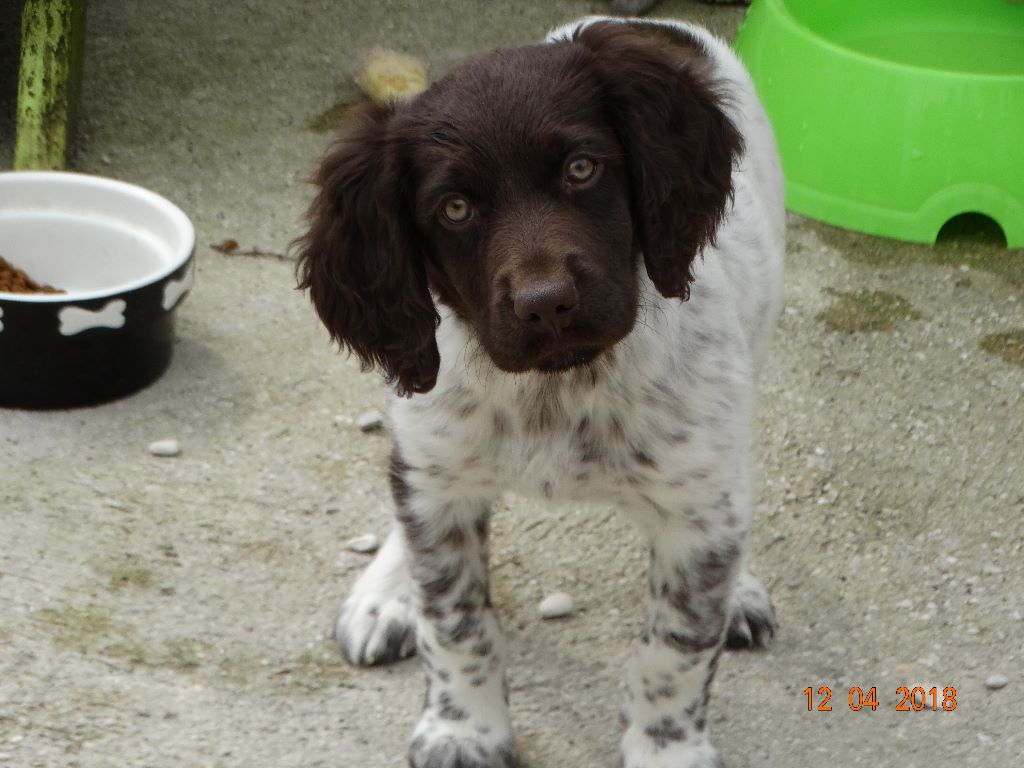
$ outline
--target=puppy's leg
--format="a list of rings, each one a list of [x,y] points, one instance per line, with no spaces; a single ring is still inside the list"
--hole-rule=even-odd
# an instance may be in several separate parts
[[[362,666],[390,663],[409,656],[415,652],[415,612],[413,604],[413,587],[408,568],[401,528],[395,527],[371,563],[356,581],[342,605],[335,629],[335,638],[344,657],[351,665]]]
[[[439,500],[417,482],[417,472],[398,463],[392,467],[396,498],[419,615],[417,626],[418,648],[426,668],[427,688],[424,711],[414,731],[409,756],[412,768],[506,768],[514,764],[515,752],[508,710],[505,671],[505,643],[490,600],[487,569],[488,503],[481,500]]]
[[[721,765],[718,753],[710,743],[706,726],[709,689],[723,645],[729,614],[733,584],[740,567],[741,535],[720,532],[713,537],[686,525],[668,524],[651,531],[650,602],[642,638],[627,666],[624,717],[627,727],[622,744],[625,768],[710,768]]]

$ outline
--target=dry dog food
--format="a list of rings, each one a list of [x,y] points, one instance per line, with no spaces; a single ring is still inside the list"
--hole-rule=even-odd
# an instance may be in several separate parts
[[[48,285],[41,285],[32,280],[25,272],[16,268],[0,256],[0,292],[19,293],[27,294],[32,293],[60,294],[65,292]]]

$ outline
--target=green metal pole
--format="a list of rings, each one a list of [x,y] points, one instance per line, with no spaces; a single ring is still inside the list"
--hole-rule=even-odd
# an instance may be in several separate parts
[[[79,97],[83,59],[85,16],[85,0],[25,0],[22,17],[21,52],[17,112],[17,135],[13,166],[17,170],[54,170],[63,168]]]

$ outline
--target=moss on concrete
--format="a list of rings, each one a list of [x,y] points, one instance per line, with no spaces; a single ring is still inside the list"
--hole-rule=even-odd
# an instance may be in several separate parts
[[[960,230],[932,245],[910,243],[866,235],[837,228],[808,220],[807,225],[818,233],[822,240],[849,260],[873,266],[890,267],[904,266],[916,263],[953,267],[967,266],[971,269],[987,272],[1014,286],[1024,287],[1024,249],[1009,249],[992,237],[986,229]]]
[[[108,585],[108,589],[115,592],[130,587],[141,589],[152,588],[155,584],[155,576],[149,568],[133,563],[126,563],[111,567]]]
[[[1024,329],[1019,329],[1010,332],[985,336],[980,343],[980,347],[985,351],[999,357],[1007,363],[1020,367],[1024,367]]]
[[[100,649],[102,654],[107,657],[128,663],[131,667],[144,666],[153,666],[150,659],[149,647],[132,635],[104,646]]]
[[[36,614],[56,646],[81,653],[98,654],[106,658],[124,662],[133,667],[162,668],[188,674],[200,668],[203,659],[209,654],[211,646],[206,642],[191,638],[175,638],[152,644],[140,638],[131,626],[115,620],[107,609],[94,603],[82,608],[42,609]]]
[[[316,689],[330,685],[349,686],[349,667],[344,663],[336,646],[332,641],[326,640],[315,648],[302,653],[288,670],[287,679],[291,684],[310,689]]]
[[[89,564],[99,576],[107,578],[106,588],[111,592],[119,592],[128,588],[139,589],[154,589],[157,585],[157,577],[144,558],[136,554],[130,553],[121,553],[115,556],[103,559],[98,558],[91,560]]]
[[[210,649],[209,644],[193,638],[178,638],[163,642],[159,653],[153,661],[152,665],[167,668],[180,673],[186,673],[195,671],[201,666],[202,660],[208,653]]]
[[[325,639],[314,648],[303,652],[293,659],[267,661],[245,653],[231,652],[217,664],[217,674],[223,681],[241,685],[249,685],[262,681],[273,680],[278,685],[314,690],[330,686],[351,687],[350,669],[343,661],[333,641]]]
[[[217,669],[218,676],[229,683],[240,684],[251,683],[265,673],[265,667],[256,657],[235,653],[231,653],[218,662]]]
[[[239,545],[238,550],[239,554],[245,558],[268,564],[287,562],[290,558],[290,551],[277,540],[273,539],[266,539],[257,541],[245,542]]]
[[[306,469],[323,483],[336,484],[340,486],[350,482],[354,475],[358,474],[358,468],[354,468],[351,458],[339,458],[325,459],[318,457],[316,461],[307,464]]]
[[[54,643],[59,647],[84,653],[95,647],[115,631],[115,625],[108,610],[95,604],[91,604],[84,607],[46,608],[39,610],[36,615]]]
[[[892,331],[899,322],[921,319],[922,315],[910,305],[906,299],[894,293],[862,289],[852,292],[841,291],[833,288],[828,288],[824,291],[837,299],[832,305],[820,313],[817,317],[832,331],[852,333],[857,332]]]
[[[173,638],[158,644],[150,645],[140,640],[129,631],[117,642],[103,646],[100,650],[106,656],[124,661],[135,667],[142,667],[154,669],[167,669],[184,674],[194,672],[200,668],[204,659],[210,654],[211,647],[208,643],[194,638]]]
[[[367,103],[364,99],[355,101],[344,101],[337,103],[318,115],[308,120],[305,126],[308,130],[318,133],[330,133],[337,130],[355,118]]]

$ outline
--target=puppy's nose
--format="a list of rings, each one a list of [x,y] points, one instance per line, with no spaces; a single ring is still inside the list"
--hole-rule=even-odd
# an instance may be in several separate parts
[[[519,289],[512,298],[516,316],[526,324],[548,332],[557,337],[570,323],[577,306],[578,298],[574,282],[569,276],[532,283]]]

